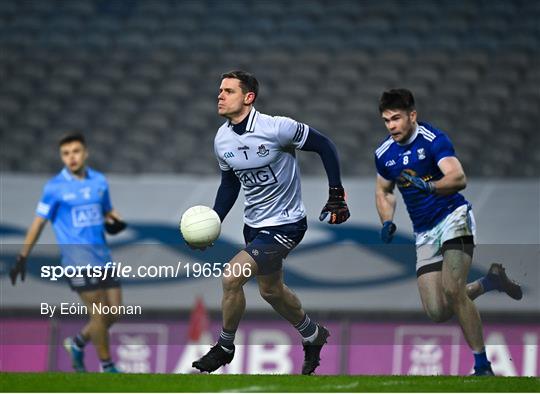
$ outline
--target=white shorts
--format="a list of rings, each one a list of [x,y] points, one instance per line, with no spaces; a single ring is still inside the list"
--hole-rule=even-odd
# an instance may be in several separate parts
[[[416,239],[416,250],[417,256],[416,271],[425,266],[437,263],[442,262],[443,258],[442,253],[442,246],[444,242],[456,238],[466,236],[476,236],[476,226],[474,216],[468,203],[457,208],[442,221],[431,229],[420,233],[415,233]]]

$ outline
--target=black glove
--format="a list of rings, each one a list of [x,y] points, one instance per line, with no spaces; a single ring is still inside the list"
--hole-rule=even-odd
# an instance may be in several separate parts
[[[26,262],[27,258],[19,254],[16,259],[16,261],[15,265],[11,268],[9,273],[13,287],[16,283],[16,280],[18,275],[20,274],[21,278],[21,282],[25,280],[26,270]]]
[[[397,226],[391,221],[385,221],[381,230],[381,238],[384,243],[389,243],[392,241],[394,234],[397,229]]]
[[[345,193],[344,188],[340,186],[341,187],[329,187],[329,198],[326,204],[323,208],[319,217],[319,221],[324,221],[330,212],[330,218],[328,223],[333,224],[339,224],[344,222],[350,217],[350,213],[347,205],[345,201]]]
[[[105,229],[107,233],[113,235],[117,234],[122,231],[127,227],[127,224],[123,221],[115,218],[109,217],[105,222]],[[112,222],[108,221],[112,219]]]

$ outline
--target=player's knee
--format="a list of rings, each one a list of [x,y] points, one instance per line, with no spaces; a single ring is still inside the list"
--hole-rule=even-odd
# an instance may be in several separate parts
[[[120,314],[114,314],[112,313],[107,315],[107,321],[106,321],[108,329],[110,327],[118,321],[120,317]]]
[[[235,275],[231,275],[227,277],[223,276],[222,281],[223,290],[226,291],[233,291],[238,290],[242,287],[244,282],[243,281],[241,277],[233,276]]]
[[[452,315],[442,308],[438,307],[428,307],[424,310],[428,316],[433,322],[440,323],[447,321],[451,316]]]
[[[448,284],[443,284],[443,291],[445,296],[447,300],[450,304],[454,304],[459,303],[462,299],[466,298],[466,289],[461,286],[460,286],[456,283],[452,283]]]
[[[270,304],[272,304],[276,302],[282,298],[282,288],[276,287],[260,287],[259,290],[260,294],[264,300],[268,302]]]
[[[90,315],[90,320],[95,324],[106,326],[108,326],[109,325],[108,320],[108,315],[104,314],[95,313]]]

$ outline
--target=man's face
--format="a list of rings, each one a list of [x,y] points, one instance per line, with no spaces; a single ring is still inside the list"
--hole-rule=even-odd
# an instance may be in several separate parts
[[[405,142],[412,134],[414,125],[416,121],[417,114],[415,110],[408,112],[404,110],[385,110],[381,115],[384,121],[385,125],[393,139],[395,141],[399,143]]]
[[[67,168],[73,173],[80,171],[84,166],[86,160],[88,156],[88,153],[85,147],[81,142],[77,141],[71,141],[73,142],[66,143],[60,146],[60,154],[62,161]]]
[[[242,91],[239,80],[234,78],[224,78],[221,83],[218,96],[218,114],[225,117],[230,118],[240,114],[246,105],[248,105],[252,103],[255,96],[253,92],[243,93]]]

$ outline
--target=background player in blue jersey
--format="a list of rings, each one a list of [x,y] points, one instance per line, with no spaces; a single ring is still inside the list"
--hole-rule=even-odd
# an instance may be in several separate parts
[[[475,224],[471,206],[459,192],[466,187],[466,178],[462,167],[455,155],[453,146],[446,134],[427,123],[417,122],[417,114],[412,93],[405,89],[395,89],[383,93],[379,105],[379,111],[390,134],[375,152],[375,161],[378,174],[376,184],[376,206],[383,226],[381,232],[382,241],[390,243],[397,226],[392,222],[396,204],[393,192],[396,183],[402,195],[412,222],[416,238],[417,260],[416,268],[420,295],[425,312],[434,322],[444,322],[456,314],[465,338],[474,353],[476,375],[494,375],[485,352],[481,320],[475,305],[472,300],[485,292],[496,289],[505,292],[514,299],[520,299],[522,295],[521,287],[507,277],[501,264],[493,264],[486,276],[477,281],[467,285],[467,278],[473,256]]]
[[[112,261],[103,230],[115,235],[125,228],[125,224],[113,209],[110,201],[108,184],[104,175],[86,166],[88,153],[84,136],[78,132],[64,136],[59,143],[60,155],[65,167],[45,185],[41,199],[37,207],[36,216],[26,235],[23,246],[16,263],[9,273],[14,286],[18,275],[24,281],[26,269],[26,261],[47,222],[51,221],[61,253],[63,266],[104,266],[108,262]],[[65,340],[64,345],[70,354],[74,369],[78,372],[85,372],[84,357],[84,348],[89,339],[94,344],[104,372],[119,372],[110,358],[108,330],[115,321],[117,316],[110,314],[104,315],[94,314],[92,304],[115,306],[121,305],[121,292],[119,280],[109,274],[104,278],[84,276],[70,278],[70,287],[77,292],[88,309],[90,320],[76,336]]]
[[[334,144],[325,136],[306,125],[289,118],[262,114],[253,108],[258,92],[258,81],[249,73],[242,71],[234,71],[223,75],[218,97],[218,113],[227,119],[217,132],[214,144],[215,152],[223,177],[213,206],[222,221],[233,206],[242,186],[246,200],[244,212],[244,238],[247,246],[230,261],[231,266],[239,265],[242,275],[223,277],[223,295],[222,302],[223,326],[218,342],[205,356],[194,362],[192,366],[202,371],[211,372],[232,361],[235,349],[234,344],[235,334],[245,309],[246,302],[243,287],[251,277],[256,276],[261,296],[284,318],[296,328],[302,337],[305,355],[302,374],[312,374],[319,364],[321,350],[329,335],[328,329],[312,321],[304,311],[298,297],[283,283],[282,261],[301,241],[307,229],[306,212],[301,198],[300,175],[296,157],[296,149],[318,152],[321,157],[329,180],[329,198],[321,213],[320,221],[329,216],[329,223],[338,224],[346,221],[350,216],[341,182],[338,157]]]

